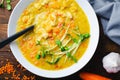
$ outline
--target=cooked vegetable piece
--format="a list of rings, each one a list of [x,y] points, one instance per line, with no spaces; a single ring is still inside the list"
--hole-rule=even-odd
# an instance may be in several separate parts
[[[76,43],[78,43],[78,40],[75,38],[71,39]]]
[[[65,51],[65,47],[61,46],[61,51],[64,52]]]
[[[69,49],[66,45],[65,47],[65,51],[68,51]]]

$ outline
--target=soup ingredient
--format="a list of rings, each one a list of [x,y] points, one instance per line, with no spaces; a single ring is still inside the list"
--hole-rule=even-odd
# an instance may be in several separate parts
[[[69,48],[65,46],[63,46],[61,41],[59,40],[56,41],[57,46],[61,49],[62,52],[69,50]]]
[[[71,45],[67,47],[62,45],[62,42],[59,40],[56,41],[56,43],[61,50],[62,51],[57,54],[61,53],[59,54],[64,55],[65,53],[66,56],[65,63],[67,59],[68,58],[72,59],[76,64],[77,60],[74,56],[73,56],[76,52],[81,43],[86,39],[90,37],[90,34],[88,33],[84,33],[86,34],[79,34],[78,37],[79,37],[78,40],[74,38],[69,34],[66,35],[68,36],[72,39],[70,40],[73,40],[74,44]],[[66,45],[67,45],[67,44],[66,43]],[[69,48],[68,49],[68,47],[69,47]],[[71,52],[72,52],[72,53],[71,54]]]
[[[111,53],[107,55],[104,57],[102,63],[103,61],[103,66],[108,73],[116,73],[120,71],[120,54],[119,53],[111,52]]]
[[[80,78],[84,80],[113,80],[106,77],[101,76],[96,74],[86,72],[82,72],[81,74],[80,72]]]
[[[41,55],[39,54],[37,54],[36,58],[39,59],[40,59]]]
[[[67,57],[71,59],[75,62],[77,62],[77,60],[74,56],[73,57],[69,51],[66,55],[67,55]]]

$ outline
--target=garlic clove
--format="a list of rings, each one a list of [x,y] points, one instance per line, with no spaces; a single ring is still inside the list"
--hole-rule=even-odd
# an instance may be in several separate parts
[[[103,66],[108,73],[116,73],[120,71],[120,54],[119,53],[111,52],[111,53],[105,56],[102,61],[103,62]]]

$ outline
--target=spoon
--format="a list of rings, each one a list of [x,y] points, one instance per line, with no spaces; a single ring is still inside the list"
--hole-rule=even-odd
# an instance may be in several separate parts
[[[31,30],[33,30],[34,26],[35,25],[33,25],[29,27],[13,35],[9,37],[1,42],[0,43],[0,48],[2,48],[6,45],[13,41],[27,32]]]

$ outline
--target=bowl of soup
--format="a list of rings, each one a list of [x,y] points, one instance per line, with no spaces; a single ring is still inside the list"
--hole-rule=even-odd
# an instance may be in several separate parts
[[[12,13],[10,17],[9,23],[8,26],[8,37],[16,33],[17,32],[21,31],[32,25],[34,25],[34,29],[28,32],[14,41],[10,44],[11,52],[12,50],[13,54],[19,63],[29,71],[39,76],[50,78],[59,78],[67,76],[72,74],[80,70],[81,69],[89,62],[95,51],[98,43],[99,37],[99,28],[97,18],[94,11],[90,5],[86,0],[28,0],[30,1],[24,0],[20,0],[22,1],[19,1]]]

